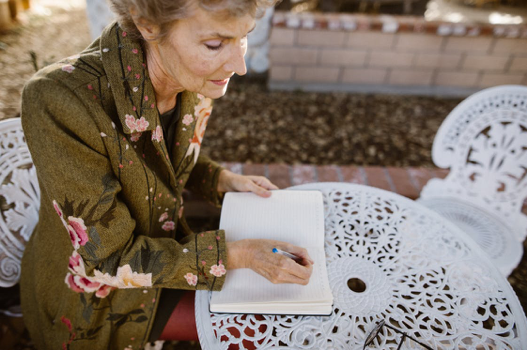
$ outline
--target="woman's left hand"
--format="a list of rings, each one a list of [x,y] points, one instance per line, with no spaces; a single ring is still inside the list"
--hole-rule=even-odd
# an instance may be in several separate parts
[[[266,178],[262,176],[244,175],[240,175],[225,169],[220,172],[217,188],[218,192],[252,192],[262,197],[267,197],[271,196],[270,190],[276,190],[279,188]]]

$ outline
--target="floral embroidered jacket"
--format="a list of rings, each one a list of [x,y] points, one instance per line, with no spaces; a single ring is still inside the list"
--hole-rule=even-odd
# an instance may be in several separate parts
[[[220,166],[198,153],[211,109],[211,100],[198,94],[182,92],[181,112],[172,154],[167,153],[152,85],[148,76],[142,47],[115,24],[106,28],[101,37],[80,54],[45,68],[34,76],[24,88],[22,103],[22,120],[24,131],[37,171],[41,193],[41,202],[39,222],[26,248],[22,263],[21,293],[24,320],[38,349],[141,349],[147,341],[155,315],[161,288],[220,290],[224,282],[226,259],[224,232],[220,230],[193,234],[184,221],[182,192],[185,187],[197,192],[219,206],[221,194],[216,192]]]

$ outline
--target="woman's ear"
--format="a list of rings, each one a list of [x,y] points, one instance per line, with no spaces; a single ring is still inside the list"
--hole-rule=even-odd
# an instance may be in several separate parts
[[[137,15],[135,8],[130,8],[130,13],[135,24],[137,28],[143,37],[145,41],[155,41],[158,37],[160,30],[159,26],[155,24],[149,22],[143,18]]]

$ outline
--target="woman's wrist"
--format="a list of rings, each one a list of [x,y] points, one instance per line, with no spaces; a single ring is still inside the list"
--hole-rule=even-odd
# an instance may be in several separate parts
[[[217,187],[217,192],[227,192],[228,190],[227,185],[229,173],[228,175],[229,170],[223,169],[220,173],[219,175]]]
[[[240,241],[228,242],[226,243],[227,253],[227,264],[226,269],[234,269],[243,268],[247,267],[244,257],[246,256],[247,252],[245,246],[245,240],[238,240]]]

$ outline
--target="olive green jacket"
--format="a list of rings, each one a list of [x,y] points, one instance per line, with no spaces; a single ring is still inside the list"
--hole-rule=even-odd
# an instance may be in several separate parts
[[[156,312],[161,288],[220,290],[224,282],[226,261],[225,238],[222,230],[193,234],[184,221],[182,192],[185,187],[199,193],[219,207],[221,194],[216,190],[221,167],[199,154],[202,138],[211,110],[211,100],[195,93],[183,92],[180,116],[172,155],[167,153],[152,85],[149,79],[142,47],[115,23],[82,53],[41,70],[25,86],[22,99],[22,121],[25,135],[37,172],[41,194],[41,204],[38,224],[26,248],[22,263],[21,293],[24,320],[38,349],[141,349],[148,339]]]

